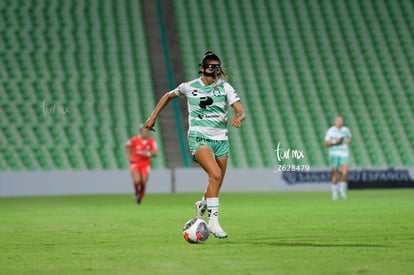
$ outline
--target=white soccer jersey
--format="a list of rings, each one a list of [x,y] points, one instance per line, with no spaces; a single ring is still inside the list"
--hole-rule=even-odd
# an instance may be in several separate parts
[[[187,101],[189,117],[189,126],[188,135],[193,135],[202,136],[216,140],[227,140],[228,138],[227,120],[228,112],[228,107],[241,100],[232,86],[221,78],[211,85],[205,85],[202,81],[200,77],[191,81],[182,83],[175,89],[169,92],[179,96],[183,95],[187,97]]]
[[[349,129],[348,128],[344,126],[339,129],[334,126],[330,128],[329,128],[325,136],[325,141],[337,142],[335,141],[343,136],[344,140],[341,144],[332,146],[329,149],[329,154],[332,156],[348,157],[349,156],[348,145],[343,142],[348,138],[351,137],[351,133]]]

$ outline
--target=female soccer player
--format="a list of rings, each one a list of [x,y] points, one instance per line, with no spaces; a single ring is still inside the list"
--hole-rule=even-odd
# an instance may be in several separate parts
[[[329,152],[330,165],[332,169],[332,199],[337,201],[338,194],[337,185],[338,171],[341,167],[341,179],[339,184],[339,188],[340,194],[343,199],[346,199],[346,193],[347,185],[346,183],[348,170],[349,160],[348,144],[351,142],[351,133],[349,129],[343,125],[343,116],[336,115],[334,122],[334,126],[328,129],[325,136],[325,145],[330,147]]]
[[[146,185],[149,177],[150,172],[151,158],[157,156],[157,147],[156,143],[154,139],[148,136],[148,130],[142,125],[140,125],[139,130],[139,135],[133,137],[126,143],[124,148],[127,157],[130,163],[129,167],[133,181],[133,185],[135,192],[135,196],[137,204],[141,204],[143,198],[145,194]]]
[[[166,105],[174,98],[184,95],[187,99],[189,118],[189,124],[188,137],[189,147],[193,158],[207,173],[209,182],[205,193],[201,201],[196,202],[196,215],[201,218],[208,209],[209,229],[217,238],[226,238],[228,235],[221,227],[218,221],[219,205],[219,192],[222,185],[226,170],[228,157],[230,152],[229,148],[227,124],[228,108],[230,105],[234,110],[237,115],[230,120],[231,125],[237,128],[241,127],[242,122],[246,117],[244,112],[238,95],[230,84],[226,82],[227,74],[222,70],[220,58],[215,54],[210,51],[206,52],[199,65],[200,69],[201,77],[195,79],[181,84],[173,90],[165,94],[160,100],[152,113],[145,123],[145,127],[150,130],[154,131],[154,126],[157,116]]]

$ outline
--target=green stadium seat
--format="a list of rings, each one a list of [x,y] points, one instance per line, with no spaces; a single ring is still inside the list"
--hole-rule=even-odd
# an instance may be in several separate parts
[[[83,7],[79,7],[76,1],[69,0],[61,3],[50,1],[20,3],[9,1],[4,5],[0,5],[1,18],[5,25],[0,32],[0,40],[6,43],[0,50],[1,63],[6,69],[0,76],[2,88],[1,103],[8,124],[17,126],[11,130],[1,127],[8,146],[3,150],[8,157],[5,163],[7,169],[17,170],[30,169],[52,170],[59,169],[113,169],[126,168],[124,158],[121,164],[119,150],[123,155],[123,149],[118,140],[125,142],[130,135],[136,133],[135,119],[145,117],[148,112],[147,108],[155,104],[150,72],[148,68],[149,64],[140,4],[131,0],[120,2],[113,0],[103,2],[91,1],[83,3]],[[66,104],[70,109],[70,115],[64,116],[56,112],[43,115],[42,104],[44,100],[51,105]],[[158,131],[155,135],[159,148],[160,154],[154,161],[154,168],[165,167],[162,140]],[[34,150],[28,159],[14,158],[14,152],[18,156],[23,152],[25,144]],[[112,125],[121,124],[133,126],[134,132],[120,131],[113,131]],[[100,146],[110,146],[100,156],[96,155],[96,143]],[[138,108],[140,93],[147,103],[143,108]],[[133,7],[129,10],[131,17],[123,16],[129,7]],[[127,114],[121,110],[126,108],[132,112]],[[116,3],[117,9],[107,9]],[[130,29],[132,25],[136,31],[131,34]],[[41,149],[35,149],[41,145],[49,145]],[[117,39],[117,35],[122,35],[122,40]],[[131,62],[137,58],[139,63]],[[137,68],[134,64],[141,64]],[[7,102],[16,102],[11,105]]]
[[[194,77],[194,64],[198,64],[200,53],[208,48],[218,52],[224,61],[240,94],[249,117],[245,124],[247,129],[230,130],[232,153],[230,164],[235,167],[273,167],[271,152],[280,140],[305,147],[314,168],[327,166],[326,149],[320,143],[336,112],[343,113],[355,137],[351,147],[354,165],[359,167],[397,165],[409,166],[414,164],[413,111],[414,102],[413,89],[414,55],[412,50],[414,21],[412,15],[413,3],[409,1],[283,1],[226,1],[214,3],[216,8],[211,9],[210,2],[182,0],[174,0],[173,4],[186,74],[189,80]],[[129,0],[88,1],[81,4],[70,0],[61,3],[53,1],[27,2],[4,1],[0,5],[0,18],[5,27],[0,30],[0,41],[4,42],[0,50],[1,65],[6,69],[0,71],[0,102],[4,117],[2,121],[2,135],[9,146],[2,148],[5,157],[0,160],[0,170],[44,169],[126,169],[122,145],[135,132],[137,120],[142,122],[155,104],[151,72],[148,57],[140,2]],[[67,117],[54,113],[44,118],[41,105],[44,100],[52,104],[68,104],[72,113]],[[165,160],[160,133],[156,132],[155,136],[161,153],[154,161],[154,168],[165,167]],[[222,19],[216,32],[205,31],[212,17]],[[34,149],[24,161],[20,156],[26,147],[38,149],[40,145],[48,145],[40,150]],[[378,133],[382,133],[376,142],[368,143]],[[211,13],[200,12],[208,9]]]
[[[391,79],[387,70],[394,65],[389,63],[387,50],[396,46],[388,46],[390,34],[399,32],[390,32],[395,26],[390,22],[395,14],[378,16],[374,18],[369,18],[366,25],[361,16],[370,11],[375,1],[334,3],[312,1],[308,2],[251,2],[247,1],[234,6],[227,13],[222,25],[237,33],[226,32],[225,40],[229,38],[251,42],[242,44],[231,54],[243,59],[245,65],[260,69],[260,73],[254,78],[261,83],[269,79],[272,84],[268,89],[260,85],[254,94],[242,94],[247,105],[261,106],[265,114],[270,112],[285,121],[287,126],[294,126],[302,129],[317,128],[323,131],[327,128],[326,121],[331,122],[334,114],[340,112],[350,116],[349,121],[354,122],[349,127],[363,136],[363,141],[354,141],[351,147],[355,146],[357,154],[354,163],[360,166],[382,166],[389,164],[404,163],[401,155],[392,149],[398,141],[390,140],[392,135],[386,134],[380,141],[366,146],[365,141],[375,136],[377,132],[390,129],[389,123],[396,123],[408,132],[406,125],[412,125],[412,117],[402,118],[403,112],[410,112],[408,105],[401,100],[395,100],[393,105],[389,104],[391,97],[386,88],[394,86],[396,79]],[[301,143],[318,157],[312,160],[319,165],[325,158],[320,155],[326,152],[318,144],[319,140],[311,130],[302,130],[298,133],[284,127],[277,132],[282,132],[281,136],[287,136],[292,142]],[[183,49],[196,46],[185,44],[198,38],[194,35],[203,31],[185,32],[186,26],[191,19],[181,13],[188,1],[174,0]],[[256,110],[257,114],[249,114],[259,127],[263,124],[272,125],[272,118]],[[276,73],[260,65],[264,59],[282,63],[282,72]],[[411,80],[399,73],[399,78],[406,91],[412,88]],[[397,72],[404,68],[410,71],[410,63],[397,58]],[[239,83],[239,91],[252,91],[251,83],[247,82]],[[257,11],[263,15],[247,22],[241,19]],[[281,96],[274,91],[287,88],[289,95]],[[388,123],[384,124],[377,121],[379,111]],[[278,98],[265,104],[256,98]],[[331,30],[336,37],[332,39],[326,35],[325,29]],[[188,67],[194,65],[194,58],[184,60]],[[380,151],[384,144],[389,144],[391,149],[386,152]],[[315,93],[310,97],[309,85],[314,85]],[[412,22],[411,18],[401,22],[401,28],[406,29],[405,22]],[[349,98],[350,106],[341,104],[344,98]],[[197,3],[192,3],[190,10],[201,8]],[[395,113],[399,115],[388,122],[387,117]],[[406,145],[409,137],[404,135],[400,138]],[[276,25],[282,32],[270,33]],[[403,44],[411,43],[412,39],[405,37]],[[311,137],[302,142],[298,135]],[[345,47],[337,38],[341,38],[350,47]],[[374,29],[373,37],[368,35],[368,29]],[[226,54],[221,58],[228,59],[228,52],[223,50]],[[252,144],[258,142],[251,138],[248,142]],[[338,49],[341,55],[332,56]],[[243,75],[234,75],[238,79],[243,79]],[[307,71],[311,72],[309,80],[306,76]],[[265,151],[260,142],[257,147]],[[391,53],[401,56],[408,53]],[[220,10],[221,15],[226,15],[226,11]],[[320,9],[308,9],[309,5]],[[266,12],[274,15],[265,17]],[[376,67],[379,63],[383,72]],[[255,44],[254,50],[248,45]],[[371,101],[376,103],[366,107]],[[265,106],[276,106],[278,108],[269,108]],[[277,60],[270,57],[276,54]],[[294,39],[298,34],[301,39]],[[262,28],[267,30],[263,35]],[[250,151],[242,153],[248,155]],[[195,24],[192,29],[197,29]],[[221,52],[221,48],[216,51]]]

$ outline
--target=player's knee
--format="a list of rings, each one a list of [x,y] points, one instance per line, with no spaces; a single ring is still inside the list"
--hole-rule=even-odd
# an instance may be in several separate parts
[[[209,174],[210,182],[211,182],[215,184],[219,184],[221,180],[221,173],[220,169],[218,169],[211,171]]]

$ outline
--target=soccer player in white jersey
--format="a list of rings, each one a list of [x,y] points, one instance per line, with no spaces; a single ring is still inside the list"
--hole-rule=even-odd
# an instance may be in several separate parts
[[[349,129],[343,125],[344,121],[342,116],[336,115],[334,122],[334,126],[328,129],[325,136],[325,145],[329,147],[329,155],[330,165],[332,169],[332,177],[331,184],[332,190],[332,199],[337,201],[338,195],[338,188],[337,184],[339,167],[341,170],[341,179],[339,183],[339,190],[340,196],[344,199],[346,199],[346,194],[347,184],[346,182],[349,164],[349,156],[348,145],[351,141],[351,133]]]
[[[185,96],[187,99],[189,118],[188,140],[191,153],[193,158],[207,173],[209,182],[207,188],[201,201],[196,202],[196,211],[197,217],[202,218],[207,209],[208,214],[208,223],[210,232],[214,234],[216,238],[226,238],[228,235],[221,227],[218,220],[219,206],[219,194],[226,171],[228,158],[230,153],[229,147],[227,123],[228,111],[229,105],[233,108],[236,115],[231,118],[230,122],[233,127],[239,128],[246,117],[238,95],[232,86],[226,81],[227,75],[221,67],[221,62],[219,57],[210,51],[206,52],[199,65],[200,69],[201,77],[195,79],[181,84],[173,90],[165,94],[160,100],[152,113],[145,123],[145,127],[153,131],[157,116],[170,100],[179,96]]]

